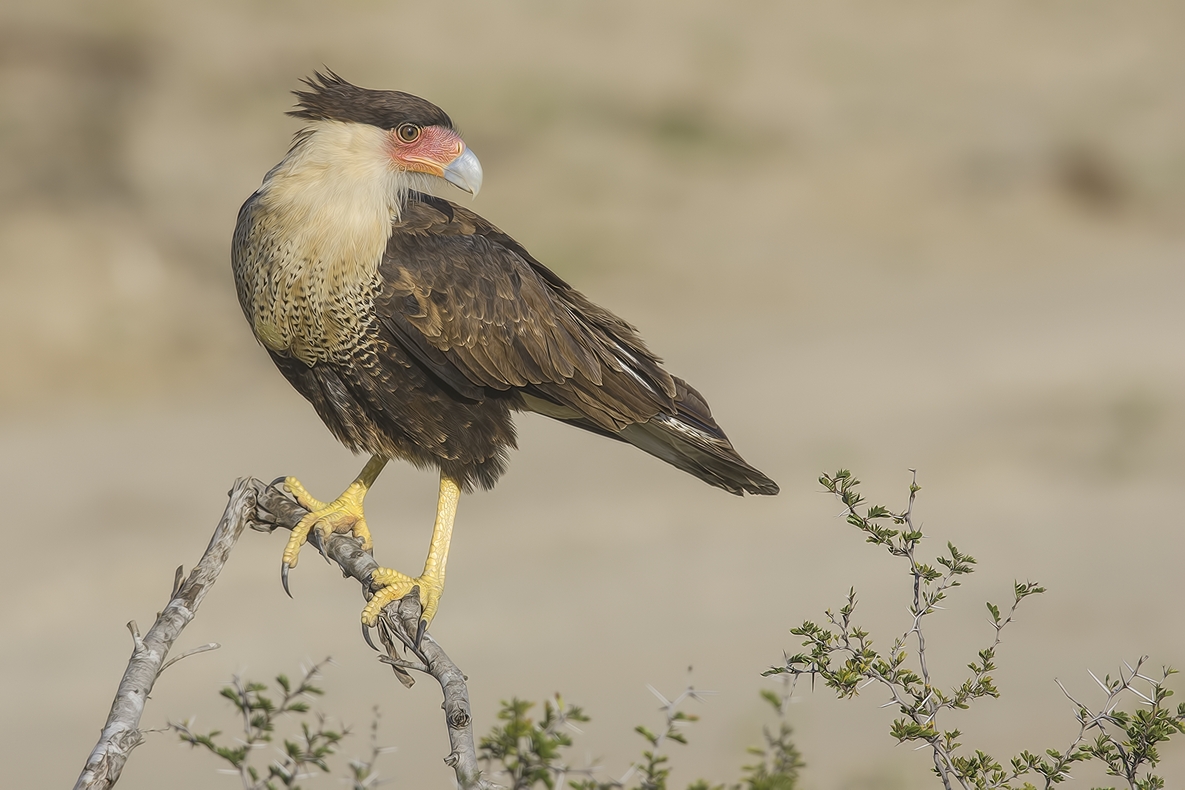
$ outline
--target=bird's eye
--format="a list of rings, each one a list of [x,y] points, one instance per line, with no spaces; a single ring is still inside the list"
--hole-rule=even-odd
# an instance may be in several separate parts
[[[409,123],[404,123],[397,128],[396,133],[401,141],[405,143],[411,143],[416,141],[419,137],[421,133],[421,128],[415,124]]]

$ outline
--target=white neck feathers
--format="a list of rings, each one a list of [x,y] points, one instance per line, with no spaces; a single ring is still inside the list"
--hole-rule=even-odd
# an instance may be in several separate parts
[[[251,295],[246,299],[257,336],[272,350],[291,354],[309,364],[329,357],[359,336],[385,248],[410,186],[407,174],[395,167],[390,154],[388,132],[370,125],[318,120],[298,135],[288,154],[264,179],[243,232],[252,239],[239,254],[245,266],[261,266],[265,273],[254,277]]]
[[[391,232],[392,221],[398,218],[408,190],[406,175],[392,165],[387,131],[370,125],[335,121],[316,121],[300,134],[286,157],[266,176],[261,191],[261,208],[278,221],[279,229],[305,259],[331,266],[377,266]]]

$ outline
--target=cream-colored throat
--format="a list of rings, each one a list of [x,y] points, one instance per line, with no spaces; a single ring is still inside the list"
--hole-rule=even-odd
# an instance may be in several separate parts
[[[370,125],[320,120],[301,133],[284,160],[269,173],[261,189],[262,207],[280,227],[287,240],[299,247],[308,259],[350,266],[364,265],[373,269],[389,238],[393,220],[397,218],[407,190],[402,173],[392,165],[387,131]]]
[[[259,194],[257,222],[267,254],[268,288],[255,315],[256,335],[273,350],[289,353],[310,364],[333,356],[348,345],[360,328],[359,322],[370,303],[379,265],[406,192],[400,172],[391,163],[386,131],[373,126],[320,120],[301,133],[285,158],[267,175]]]

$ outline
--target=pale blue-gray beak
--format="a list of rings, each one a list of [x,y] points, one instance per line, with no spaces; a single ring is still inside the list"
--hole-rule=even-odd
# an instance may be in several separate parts
[[[465,150],[443,169],[443,179],[476,197],[481,187],[483,178],[482,168],[477,158],[469,149],[465,147]]]

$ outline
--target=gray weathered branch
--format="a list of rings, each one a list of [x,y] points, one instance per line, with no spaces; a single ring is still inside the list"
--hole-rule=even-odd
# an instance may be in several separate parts
[[[116,784],[130,753],[142,740],[139,724],[147,698],[162,671],[185,656],[217,647],[207,644],[166,662],[168,652],[212,586],[245,526],[268,533],[278,528],[292,529],[307,511],[275,488],[255,479],[239,479],[232,488],[228,505],[203,557],[183,582],[179,568],[171,599],[143,638],[133,622],[128,624],[136,644],[98,742],[75,785],[75,790],[107,790]],[[378,631],[388,654],[380,658],[391,665],[402,683],[411,685],[408,669],[429,673],[440,685],[444,695],[444,709],[451,750],[445,761],[454,771],[461,790],[484,790],[495,787],[480,777],[465,676],[430,635],[424,634],[418,649],[413,646],[421,611],[417,594],[386,606]],[[370,576],[378,564],[351,535],[332,535],[323,545],[315,531],[309,541],[360,583],[366,595],[370,595]],[[407,650],[402,656],[396,640]]]
[[[393,602],[384,608],[379,633],[388,654],[381,659],[392,665],[401,682],[408,686],[412,682],[406,670],[411,669],[431,675],[441,686],[444,696],[443,705],[451,749],[444,762],[454,770],[458,786],[464,790],[485,790],[496,787],[481,777],[477,759],[465,676],[429,634],[424,634],[418,650],[412,647],[418,627],[421,609],[417,595],[410,595],[401,601]],[[349,535],[333,534],[323,546],[315,531],[310,534],[310,542],[338,565],[345,574],[357,580],[369,597],[371,574],[379,565],[368,552],[362,550],[358,540]],[[252,480],[257,506],[252,528],[270,532],[277,528],[292,529],[307,511],[274,487]],[[406,648],[406,654],[401,657],[395,638]]]
[[[142,740],[139,725],[146,701],[156,680],[167,665],[165,661],[169,650],[196,613],[207,592],[216,580],[245,525],[255,515],[256,481],[239,480],[235,483],[226,509],[202,558],[184,581],[180,581],[181,571],[179,567],[171,598],[145,636],[141,637],[134,623],[128,623],[135,645],[99,739],[76,783],[75,790],[105,790],[117,782],[130,753]],[[212,647],[205,646],[191,652],[201,652]]]

